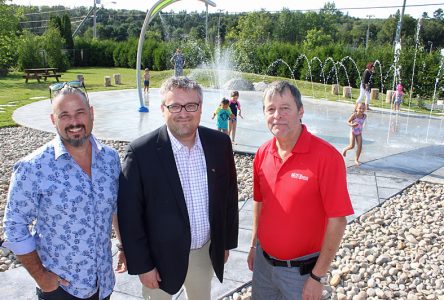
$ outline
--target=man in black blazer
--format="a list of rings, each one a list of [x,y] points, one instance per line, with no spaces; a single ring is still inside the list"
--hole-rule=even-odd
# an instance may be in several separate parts
[[[154,131],[137,139],[129,144],[123,165],[120,180],[118,203],[118,215],[120,231],[129,274],[138,275],[143,285],[143,295],[145,299],[169,299],[184,285],[189,300],[209,300],[211,296],[211,282],[213,271],[222,283],[224,264],[228,260],[229,250],[237,247],[238,229],[238,210],[237,179],[231,143],[228,135],[200,126],[203,99],[201,87],[195,82],[185,77],[173,77],[164,82],[160,90],[162,101],[161,108],[166,124]]]

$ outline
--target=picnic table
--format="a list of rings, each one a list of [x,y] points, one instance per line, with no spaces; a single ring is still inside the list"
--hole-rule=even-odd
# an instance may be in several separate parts
[[[40,84],[40,80],[42,77],[46,81],[48,77],[52,77],[56,78],[57,82],[59,81],[59,77],[63,76],[61,75],[63,74],[57,73],[58,68],[32,68],[30,69],[24,69],[24,73],[26,73],[21,77],[25,78],[25,82],[27,83],[29,79],[36,79]]]

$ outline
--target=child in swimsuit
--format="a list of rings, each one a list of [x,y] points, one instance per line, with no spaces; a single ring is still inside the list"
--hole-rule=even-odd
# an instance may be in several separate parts
[[[235,144],[235,139],[237,124],[237,116],[243,117],[241,113],[241,108],[239,100],[238,101],[239,96],[239,92],[234,90],[231,94],[231,99],[229,105],[233,115],[235,115],[229,121],[228,125],[228,129],[229,135],[232,139],[232,143]]]
[[[150,78],[150,73],[149,68],[146,68],[143,76],[144,80],[144,93],[148,93],[149,92]]]
[[[362,149],[362,132],[364,123],[367,117],[365,113],[366,107],[364,103],[358,103],[356,106],[355,112],[350,116],[347,123],[351,126],[350,137],[350,144],[343,150],[342,154],[345,158],[347,151],[353,149],[356,143],[357,145],[355,163],[356,165],[360,165],[359,159]]]
[[[233,115],[229,106],[229,100],[225,98],[223,98],[220,104],[217,108],[213,114],[212,119],[214,119],[217,115],[217,129],[222,132],[228,134],[228,123],[229,119],[233,117],[235,115]]]
[[[404,92],[403,91],[403,86],[400,84],[398,84],[396,90],[393,95],[392,97],[392,101],[394,105],[394,111],[400,111],[400,106],[403,101]]]

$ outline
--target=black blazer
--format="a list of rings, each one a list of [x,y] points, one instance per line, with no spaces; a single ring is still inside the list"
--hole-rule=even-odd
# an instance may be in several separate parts
[[[129,144],[122,168],[118,197],[118,220],[129,273],[135,275],[150,271],[156,267],[161,277],[160,288],[173,295],[183,286],[187,272],[191,241],[190,223],[178,172],[166,126],[162,127],[137,139]],[[209,204],[210,237],[211,241],[209,253],[216,276],[222,283],[224,266],[224,250],[237,248],[238,230],[238,197],[236,172],[230,138],[226,134],[200,126],[198,130],[205,155],[207,169]]]

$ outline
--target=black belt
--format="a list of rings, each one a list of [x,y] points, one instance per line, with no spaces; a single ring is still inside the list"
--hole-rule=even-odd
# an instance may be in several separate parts
[[[318,256],[314,256],[307,259],[301,260],[280,260],[272,258],[272,257],[263,250],[262,251],[263,255],[267,261],[269,263],[273,266],[282,267],[299,267],[300,269],[301,275],[309,273],[313,268],[316,263]]]

